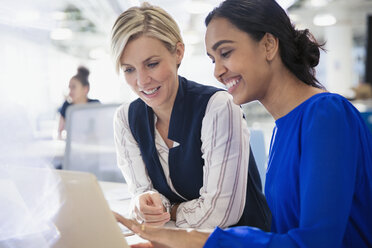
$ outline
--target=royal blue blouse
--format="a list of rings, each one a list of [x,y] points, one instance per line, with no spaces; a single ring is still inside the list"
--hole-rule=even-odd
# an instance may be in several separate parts
[[[285,116],[277,120],[272,137],[266,179],[265,192],[272,215],[272,232],[268,233],[252,227],[237,227],[224,230],[216,228],[209,238],[204,247],[346,247],[372,247],[372,136],[359,113],[348,100],[339,95],[330,93],[321,93],[313,96],[298,106]]]

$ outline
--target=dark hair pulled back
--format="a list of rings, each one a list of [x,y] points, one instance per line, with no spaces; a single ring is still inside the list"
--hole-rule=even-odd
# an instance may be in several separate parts
[[[319,88],[324,88],[315,77],[315,71],[314,67],[318,65],[320,54],[320,49],[323,49],[323,44],[318,44],[314,37],[307,29],[303,30],[296,30],[284,10],[278,4],[275,0],[226,0],[208,14],[205,20],[206,27],[213,18],[222,17],[228,20],[239,29],[249,34],[255,41],[260,41],[267,32],[278,38],[279,42],[279,48],[280,56],[285,66],[298,78],[306,84]]]
[[[77,74],[72,77],[73,78],[77,80],[84,86],[90,86],[88,79],[90,72],[87,68],[83,66],[79,66],[77,70]]]

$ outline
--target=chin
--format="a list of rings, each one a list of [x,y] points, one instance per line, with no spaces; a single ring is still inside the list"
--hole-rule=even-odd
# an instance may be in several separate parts
[[[241,98],[242,97],[237,96],[233,96],[233,101],[236,105],[240,105],[246,103],[248,103]]]

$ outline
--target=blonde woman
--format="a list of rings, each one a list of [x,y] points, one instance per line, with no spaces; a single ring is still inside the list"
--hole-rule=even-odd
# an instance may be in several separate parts
[[[115,120],[115,135],[118,163],[133,195],[131,213],[138,221],[153,225],[160,226],[173,219],[178,227],[213,228],[217,226],[224,227],[235,225],[250,225],[269,230],[271,215],[260,187],[260,180],[254,160],[249,147],[249,133],[240,107],[234,104],[231,96],[226,92],[217,88],[196,83],[178,75],[178,70],[184,55],[184,45],[178,26],[171,16],[161,8],[144,3],[141,7],[132,7],[120,15],[113,26],[112,35],[112,51],[117,71],[122,71],[126,82],[140,98],[130,103],[124,104],[118,109]]]

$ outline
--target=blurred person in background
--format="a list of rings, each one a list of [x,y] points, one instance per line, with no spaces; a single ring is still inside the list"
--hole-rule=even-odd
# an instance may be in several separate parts
[[[172,17],[161,8],[145,3],[140,7],[133,7],[122,13],[115,22],[112,32],[112,51],[117,71],[122,70],[126,81],[139,98],[131,103],[125,103],[118,109],[114,123],[114,131],[117,150],[118,164],[122,171],[133,197],[131,211],[132,216],[138,220],[147,224],[160,226],[172,219],[178,227],[213,228],[217,226],[224,227],[235,225],[250,225],[269,230],[271,214],[261,189],[261,183],[253,155],[250,151],[248,127],[243,117],[242,109],[234,103],[230,94],[221,89],[196,83],[178,75],[178,70],[184,55],[184,46],[178,26]]]
[[[59,110],[60,116],[58,131],[58,138],[63,138],[62,132],[65,130],[66,112],[69,106],[76,104],[99,103],[99,100],[93,99],[88,98],[88,93],[90,89],[90,84],[88,79],[90,72],[87,68],[83,66],[79,66],[77,70],[77,74],[73,76],[70,80],[69,85],[69,95]]]

